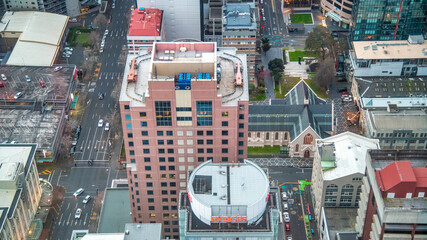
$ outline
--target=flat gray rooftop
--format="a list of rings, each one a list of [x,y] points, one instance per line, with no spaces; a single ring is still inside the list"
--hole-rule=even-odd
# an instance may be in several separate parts
[[[257,26],[256,25],[256,24],[252,18],[251,13],[251,5],[247,3],[239,3],[235,4],[227,4],[224,15],[225,19],[225,23],[226,28],[248,28],[252,29]]]
[[[350,232],[355,231],[355,226],[358,208],[324,208],[330,235],[331,237],[336,235],[337,232]]]
[[[98,228],[98,233],[115,233],[124,232],[126,223],[132,223],[130,201],[128,188],[106,188],[105,193]]]
[[[160,223],[142,224],[130,223],[125,225],[125,231],[128,231],[128,234],[124,236],[124,240],[159,240],[161,239],[162,231],[162,224]]]
[[[60,70],[55,72],[53,67],[37,67],[15,66],[0,66],[0,74],[4,74],[8,80],[1,80],[5,87],[0,89],[0,101],[13,100],[13,96],[18,92],[22,92],[23,96],[18,100],[33,100],[40,101],[49,100],[64,101],[68,97],[68,93],[70,86],[70,80],[72,79],[75,67],[74,66],[65,66]],[[28,75],[32,81],[27,82],[25,76]],[[40,80],[45,83],[46,87],[41,87]]]

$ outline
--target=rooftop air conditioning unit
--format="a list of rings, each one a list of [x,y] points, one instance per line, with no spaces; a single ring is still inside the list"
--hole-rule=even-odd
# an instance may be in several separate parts
[[[221,176],[222,175],[226,175],[226,172],[224,171],[220,171]]]
[[[221,200],[226,200],[227,199],[226,195],[225,195],[221,197]]]

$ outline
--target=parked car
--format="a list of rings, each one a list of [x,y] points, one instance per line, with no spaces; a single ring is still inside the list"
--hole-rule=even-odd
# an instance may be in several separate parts
[[[3,81],[7,80],[7,77],[3,74],[1,74],[1,78]]]
[[[76,137],[75,136],[72,142],[72,146],[75,146],[77,144],[78,138]]]
[[[42,88],[45,88],[46,87],[46,83],[45,85],[44,81],[41,81],[39,82]]]
[[[64,50],[67,51],[71,51],[72,53],[73,49],[74,48],[69,47],[65,47]]]
[[[60,66],[58,66],[54,68],[54,70],[55,72],[60,70],[64,67]]]
[[[75,219],[80,219],[81,217],[82,209],[78,208],[76,211],[75,215]]]
[[[101,52],[99,53],[102,53],[104,49],[103,48],[102,46],[99,51]]]
[[[77,18],[70,18],[68,22],[71,23],[76,23],[78,21]]]
[[[288,210],[288,203],[284,202],[286,203],[283,203],[283,210]]]
[[[83,193],[84,191],[84,189],[82,188],[80,188],[74,192],[73,195],[75,197],[76,197]]]
[[[351,96],[347,96],[341,99],[345,102],[352,102],[353,100]]]
[[[27,82],[30,82],[31,80],[31,78],[27,75],[25,75],[25,78]]]
[[[91,196],[89,195],[87,195],[82,202],[85,204],[89,202],[91,198]]]
[[[4,83],[1,81],[0,82],[0,88],[3,88],[4,87]]]
[[[285,229],[286,231],[290,231],[290,223],[286,223],[285,225]]]
[[[74,146],[72,147],[71,147],[70,151],[70,155],[76,154],[75,153],[76,147]]]
[[[289,236],[288,235],[287,240],[292,240],[292,238],[293,237]]]
[[[312,235],[313,234],[315,234],[315,232],[313,228],[311,230]]]
[[[98,122],[98,127],[103,127],[103,119],[100,119]]]
[[[290,220],[289,213],[287,212],[283,212],[284,221],[286,222],[290,222]]]
[[[115,3],[113,3],[112,6],[113,10],[115,7]]]
[[[286,201],[288,198],[287,197],[287,193],[286,192],[282,192],[282,200]]]
[[[107,131],[111,130],[110,129],[110,124],[108,123],[106,123],[104,130]]]
[[[17,99],[23,96],[23,93],[21,92],[19,92],[14,95],[14,99]]]

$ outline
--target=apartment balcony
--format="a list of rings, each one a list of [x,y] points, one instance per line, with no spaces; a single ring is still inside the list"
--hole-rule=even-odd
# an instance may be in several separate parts
[[[383,237],[383,240],[410,240],[412,239],[411,234],[401,234],[389,233],[385,233]],[[424,235],[424,238],[417,238],[420,239],[426,239],[426,235]],[[413,239],[417,239],[416,237]]]

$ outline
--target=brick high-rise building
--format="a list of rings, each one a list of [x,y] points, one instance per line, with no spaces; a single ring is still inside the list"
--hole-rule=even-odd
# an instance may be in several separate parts
[[[237,53],[235,48],[217,48],[216,43],[194,42],[154,43],[153,50],[145,49],[136,57],[130,56],[127,62],[120,97],[120,108],[123,128],[133,221],[137,223],[146,223],[155,222],[163,224],[164,237],[179,238],[178,221],[178,195],[181,190],[186,190],[187,172],[202,162],[212,159],[213,163],[232,163],[243,162],[247,155],[248,103],[249,98],[246,55]]]

